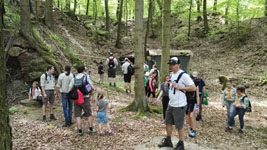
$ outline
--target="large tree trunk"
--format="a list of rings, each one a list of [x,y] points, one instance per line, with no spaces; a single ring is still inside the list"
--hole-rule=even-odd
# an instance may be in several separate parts
[[[144,48],[144,52],[145,60],[147,60],[147,39],[149,34],[150,26],[150,20],[152,19],[150,19],[152,16],[152,6],[153,0],[149,0],[148,16],[147,23],[146,32],[145,37]]]
[[[167,74],[169,74],[169,68],[170,67],[166,66],[170,56],[170,38],[171,34],[170,32],[171,24],[171,20],[170,16],[171,12],[171,0],[164,0],[163,4],[163,8],[162,29],[162,49],[161,64],[160,81],[160,83],[164,81],[164,76]]]
[[[90,0],[87,0],[86,11],[86,15],[90,14],[89,13],[89,4]]]
[[[21,0],[20,3],[21,7],[20,14],[21,19],[20,21],[21,25],[21,29],[20,32],[23,33],[29,34],[33,33],[30,31],[32,30],[31,23],[30,15],[29,0]]]
[[[74,0],[74,15],[76,13],[77,5],[77,0]]]
[[[202,0],[196,0],[197,4],[197,10],[198,16],[197,17],[197,21],[200,22],[202,18],[201,17],[201,8]]]
[[[188,23],[188,40],[190,36],[191,26],[191,18],[192,8],[192,4],[193,0],[190,0],[189,14]]]
[[[121,48],[121,42],[120,44],[121,35],[120,37],[121,29],[122,16],[123,8],[123,0],[119,0],[121,1],[120,6],[119,16],[118,23],[117,36],[116,43],[115,47],[117,48]]]
[[[105,7],[106,21],[106,30],[108,33],[106,36],[107,39],[109,39],[110,31],[110,18],[109,13],[108,0],[105,0]]]
[[[6,77],[6,64],[4,48],[3,35],[3,17],[2,17],[4,13],[4,0],[0,0],[0,61],[0,86],[0,132],[1,136],[0,137],[0,149],[3,150],[11,150],[12,148],[12,132],[9,119],[9,113],[7,96]]]
[[[45,24],[51,29],[53,29],[53,22],[54,24],[53,19],[53,7],[52,3],[53,5],[53,0],[46,0],[45,5]]]
[[[204,20],[203,18],[204,24],[204,32],[206,35],[209,31],[208,21],[207,14],[207,0],[203,0],[203,16]]]

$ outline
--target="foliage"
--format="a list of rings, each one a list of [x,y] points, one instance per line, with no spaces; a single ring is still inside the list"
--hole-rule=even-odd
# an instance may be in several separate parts
[[[9,111],[10,114],[14,114],[20,110],[16,107],[14,106],[10,108]]]

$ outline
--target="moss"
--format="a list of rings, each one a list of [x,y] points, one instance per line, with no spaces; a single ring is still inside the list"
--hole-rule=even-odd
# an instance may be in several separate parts
[[[18,47],[12,47],[8,52],[9,55],[15,57],[19,56],[23,51],[24,50]]]
[[[32,72],[28,73],[28,76],[33,80],[39,79],[39,77],[44,73],[42,72]]]
[[[226,76],[222,75],[221,75],[218,77],[221,84],[223,85],[222,89],[223,91],[226,87],[226,83],[228,80],[228,78]]]

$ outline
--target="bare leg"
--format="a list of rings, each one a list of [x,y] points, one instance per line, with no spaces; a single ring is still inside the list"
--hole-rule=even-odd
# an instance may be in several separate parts
[[[50,110],[50,114],[53,114],[53,104],[49,104]]]
[[[190,127],[194,130],[196,130],[196,124],[194,116],[194,112],[190,112],[188,116],[189,122]]]
[[[166,124],[166,126],[167,136],[171,136],[172,135],[172,131],[173,129],[172,125],[168,124]]]
[[[99,123],[98,126],[100,132],[104,132],[102,130],[102,123]]]
[[[109,123],[106,124],[108,131],[112,131],[111,130]]]
[[[93,127],[92,120],[92,116],[89,116],[88,119],[88,125],[89,127]]]
[[[185,137],[184,133],[184,129],[182,127],[181,129],[177,129],[179,137],[179,141],[184,141]]]
[[[79,130],[81,129],[81,117],[77,117],[76,119],[78,131]]]
[[[44,117],[46,114],[46,105],[44,103],[42,107],[42,113]]]

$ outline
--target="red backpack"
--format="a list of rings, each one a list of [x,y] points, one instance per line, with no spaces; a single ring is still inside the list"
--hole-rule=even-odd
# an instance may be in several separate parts
[[[75,103],[78,105],[80,105],[84,103],[84,98],[82,92],[78,89],[77,88],[78,98],[79,99],[74,100],[74,104]]]

